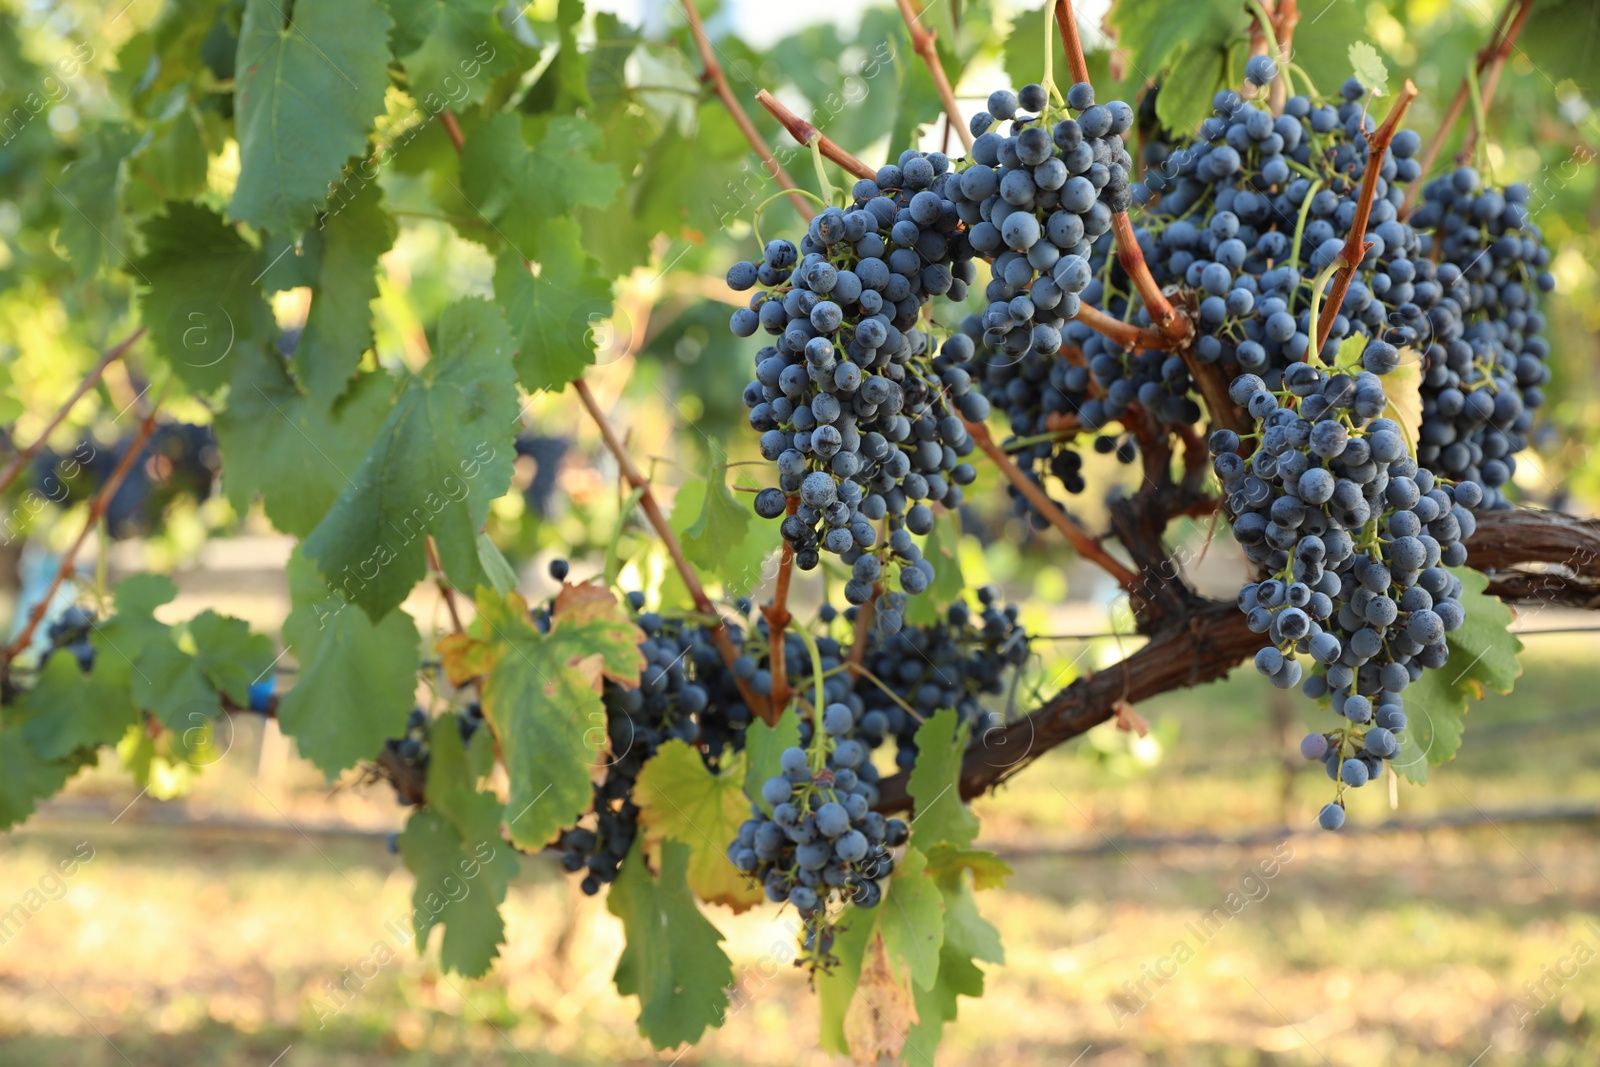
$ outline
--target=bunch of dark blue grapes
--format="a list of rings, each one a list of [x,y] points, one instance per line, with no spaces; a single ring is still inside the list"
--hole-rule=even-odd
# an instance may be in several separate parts
[[[779,486],[757,494],[757,514],[783,521],[782,532],[803,571],[817,567],[823,549],[847,559],[857,580],[846,592],[852,603],[866,602],[889,559],[898,561],[900,589],[914,596],[927,588],[934,576],[932,564],[915,552],[910,537],[932,531],[934,502],[955,509],[976,471],[961,460],[975,448],[962,420],[988,414],[981,397],[971,394],[964,377],[934,370],[934,341],[917,325],[923,304],[937,294],[961,301],[975,275],[971,247],[954,204],[960,180],[943,155],[910,152],[854,187],[852,209],[829,208],[816,216],[799,247],[784,239],[768,242],[762,262],[735,263],[727,282],[738,292],[762,286],[731,318],[731,330],[742,338],[762,329],[776,340],[756,353],[756,375],[743,394],[764,456],[778,465]],[[898,609],[880,615],[886,626],[899,620]],[[886,522],[887,545],[873,524]]]
[[[561,835],[562,863],[569,872],[584,871],[581,887],[589,896],[614,879],[637,834],[639,810],[632,797],[639,774],[664,741],[676,738],[696,748],[709,768],[715,770],[725,755],[742,748],[750,714],[706,629],[695,623],[642,610],[645,598],[635,591],[627,596],[638,626],[646,635],[639,647],[646,663],[636,687],[623,687],[607,681],[602,696],[606,717],[607,750],[594,791],[593,812]],[[736,645],[743,642],[743,630],[731,627]]]
[[[1157,283],[1192,289],[1197,300],[1195,354],[1202,363],[1220,363],[1229,371],[1261,374],[1274,387],[1285,366],[1306,359],[1311,343],[1310,296],[1314,278],[1339,257],[1356,218],[1361,182],[1368,166],[1366,137],[1377,125],[1360,103],[1366,90],[1353,79],[1345,84],[1338,108],[1300,95],[1289,99],[1281,116],[1257,107],[1230,90],[1220,91],[1195,143],[1172,149],[1147,172],[1139,196],[1152,202],[1137,236]],[[1323,309],[1333,320],[1322,358],[1330,363],[1341,341],[1353,332],[1384,341],[1397,348],[1415,344],[1427,334],[1427,312],[1441,295],[1413,230],[1398,218],[1406,183],[1418,178],[1420,138],[1411,130],[1399,130],[1382,159],[1365,235],[1372,244],[1341,307]],[[1107,310],[1118,313],[1116,302],[1127,283],[1114,273]]]
[[[1428,347],[1423,382],[1424,414],[1418,459],[1446,479],[1479,485],[1485,509],[1510,507],[1503,491],[1516,469],[1516,454],[1526,449],[1535,411],[1544,404],[1543,387],[1550,378],[1548,341],[1541,335],[1546,321],[1537,306],[1539,293],[1552,290],[1555,282],[1548,269],[1551,255],[1530,215],[1528,187],[1515,183],[1502,190],[1484,187],[1473,168],[1462,166],[1424,186],[1422,203],[1410,221],[1423,235],[1424,254],[1438,254],[1438,281],[1444,295],[1431,315],[1435,343]]]
[[[1256,656],[1255,667],[1281,689],[1300,684],[1310,698],[1327,697],[1349,726],[1307,739],[1302,751],[1323,761],[1340,786],[1340,797],[1322,811],[1321,824],[1333,830],[1343,823],[1342,789],[1363,786],[1400,750],[1397,733],[1406,726],[1402,692],[1427,669],[1443,668],[1450,655],[1445,636],[1464,623],[1460,580],[1444,569],[1467,562],[1463,539],[1473,533],[1475,492],[1440,482],[1408,455],[1402,427],[1384,416],[1388,401],[1380,375],[1368,369],[1350,375],[1295,362],[1283,373],[1282,390],[1275,393],[1258,375],[1243,374],[1230,385],[1230,396],[1257,420],[1258,446],[1245,457],[1238,434],[1219,429],[1211,437],[1215,471],[1223,483],[1234,537],[1268,578],[1244,585],[1238,602],[1252,630],[1269,641]],[[1384,341],[1372,340],[1363,359],[1370,366],[1387,366],[1393,353]]]
[[[1068,89],[1067,106],[1077,117],[1049,108],[1046,90],[1030,84],[1016,94],[1004,89],[990,96],[987,111],[973,117],[973,162],[962,174],[960,212],[969,226],[973,249],[992,260],[986,310],[967,318],[960,329],[973,340],[976,356],[968,371],[991,405],[1005,411],[1014,439],[1048,436],[1054,429],[1052,416],[1075,415],[1090,396],[1088,370],[1067,350],[1080,350],[1088,330],[1072,330],[1084,291],[1093,278],[1088,258],[1096,238],[1110,235],[1113,215],[1131,205],[1131,160],[1123,141],[1136,116],[1122,100],[1096,105],[1092,86],[1081,82]],[[1070,492],[1082,491],[1081,458],[1071,446],[1048,441],[1017,448],[1017,464],[1038,482],[1046,470],[1056,475]],[[1042,528],[1046,523],[1014,487],[1008,487],[1016,510]]]
[[[908,824],[871,810],[877,791],[860,773],[871,765],[866,745],[845,736],[854,726],[854,714],[844,703],[829,703],[822,714],[823,737],[811,741],[812,753],[804,747],[789,747],[780,754],[781,773],[768,779],[761,787],[761,803],[752,802],[752,817],[743,823],[727,854],[735,867],[761,883],[770,901],[792,903],[804,922],[804,946],[813,965],[825,965],[834,939],[828,913],[847,900],[865,909],[877,906],[883,898],[883,884],[896,867],[893,850],[909,840]]]
[[[95,650],[90,641],[90,636],[96,623],[96,616],[92,611],[81,605],[74,604],[68,606],[47,628],[48,649],[41,658],[41,664],[47,661],[57,650],[64,649],[76,658],[81,671],[89,674],[95,662]]]
[[[1004,723],[1002,713],[984,704],[984,697],[1003,698],[1030,654],[1029,638],[1015,605],[1002,605],[998,589],[989,585],[978,589],[980,608],[976,613],[960,600],[948,608],[943,619],[929,626],[906,627],[899,633],[870,639],[863,662],[893,695],[872,681],[861,679],[843,699],[857,719],[851,736],[874,748],[893,740],[896,744],[896,762],[901,769],[911,769],[917,756],[914,738],[921,721],[942,708],[955,708],[962,722],[970,724],[972,737],[979,738]]]

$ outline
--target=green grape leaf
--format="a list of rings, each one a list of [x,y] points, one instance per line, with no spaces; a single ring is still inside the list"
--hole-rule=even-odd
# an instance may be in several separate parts
[[[1600,65],[1596,61],[1600,56],[1600,5],[1591,0],[1545,0],[1533,5],[1519,39],[1518,50],[1525,53],[1535,69],[1553,84],[1569,78],[1583,92],[1592,97],[1600,87]]]
[[[190,620],[187,629],[196,646],[197,666],[212,685],[239,707],[248,706],[248,687],[271,667],[275,654],[272,640],[267,635],[251,633],[247,622],[208,610]]]
[[[122,124],[109,124],[95,128],[86,139],[88,151],[65,169],[54,189],[61,204],[60,238],[80,283],[95,275],[103,264],[121,266],[127,258],[128,242],[121,207],[126,172],[123,161],[141,140],[140,132]]]
[[[524,141],[522,120],[513,113],[500,113],[470,130],[462,159],[463,193],[472,207],[493,225],[493,230],[525,260],[542,259],[547,227],[579,206],[604,207],[611,203],[622,181],[616,165],[594,161],[594,154],[602,135],[600,129],[588,120],[567,115],[548,120],[539,143],[531,150]]]
[[[1333,366],[1339,370],[1359,373],[1362,355],[1371,338],[1362,333],[1354,333],[1342,340],[1338,346]]]
[[[1356,79],[1375,96],[1383,96],[1387,94],[1388,70],[1382,58],[1372,44],[1358,40],[1349,44],[1347,52],[1351,68]]]
[[[796,710],[788,709],[781,713],[776,724],[771,726],[758,719],[753,719],[747,728],[745,746],[747,765],[744,781],[744,791],[769,817],[772,813],[772,806],[761,797],[761,786],[767,779],[782,774],[780,758],[783,749],[799,746],[800,721]]]
[[[945,842],[939,842],[926,850],[929,870],[934,876],[942,878],[969,870],[974,876],[974,887],[979,890],[1002,887],[1013,872],[1007,863],[992,852],[961,848]]]
[[[149,328],[153,347],[189,388],[208,393],[227,383],[241,359],[266,358],[265,342],[276,332],[271,310],[255,284],[265,266],[256,250],[214,211],[192,203],[170,203],[164,215],[151,218],[141,230],[147,252],[130,268],[146,287],[141,304],[141,318]]]
[[[1427,782],[1428,766],[1451,761],[1459,750],[1465,728],[1464,719],[1470,700],[1481,699],[1486,689],[1508,694],[1522,670],[1518,656],[1524,646],[1508,628],[1513,620],[1509,609],[1498,599],[1486,593],[1487,577],[1471,568],[1452,568],[1450,572],[1460,578],[1464,587],[1460,600],[1467,618],[1461,627],[1446,636],[1450,657],[1443,668],[1425,671],[1420,679],[1407,687],[1403,694],[1408,723],[1400,735],[1401,749],[1392,762],[1395,772],[1417,785]]]
[[[506,34],[494,14],[501,0],[384,0],[395,25],[392,37],[393,50],[405,68],[410,94],[433,114],[447,107],[462,109],[482,99],[494,78],[516,69],[515,44]]]
[[[364,352],[373,345],[371,301],[379,295],[376,274],[379,258],[394,244],[395,224],[383,205],[381,190],[376,181],[359,185],[347,200],[339,200],[337,208],[321,217],[322,243],[319,269],[310,311],[293,357],[297,375],[311,396],[328,402],[342,394],[355,374]]]
[[[747,594],[765,580],[764,563],[780,545],[779,523],[754,516],[754,493],[735,493],[723,488],[729,499],[722,503],[730,508],[737,508],[745,520],[742,535],[720,541],[716,533],[733,514],[707,502],[707,494],[714,482],[696,478],[682,486],[675,497],[669,524],[684,543],[686,554],[691,541],[704,536],[704,549],[690,559],[721,579],[725,592],[731,595]],[[687,592],[677,574],[671,572],[663,581],[663,598],[669,602],[669,591],[687,597]],[[703,536],[692,533],[698,526],[708,531]],[[720,449],[713,443],[711,448],[720,455]]]
[[[416,877],[412,917],[419,954],[425,951],[432,927],[444,924],[440,958],[442,968],[473,978],[487,973],[504,940],[504,923],[498,909],[519,866],[515,850],[502,839],[498,830],[503,807],[492,793],[477,791],[453,714],[435,720],[430,731],[430,756],[427,780],[428,805],[414,812],[399,840],[400,856]]]
[[[963,849],[973,841],[979,828],[979,820],[962,801],[960,783],[962,757],[966,749],[969,731],[954,709],[946,708],[921,723],[916,734],[917,760],[907,785],[914,803],[913,838],[918,848],[925,850],[942,841]]]
[[[1169,85],[1181,86],[1183,91],[1163,92],[1157,96],[1157,116],[1166,128],[1183,134],[1192,131],[1210,110],[1213,91],[1229,81],[1233,46],[1245,40],[1251,18],[1245,6],[1225,0],[1201,0],[1176,6],[1164,0],[1118,0],[1107,16],[1108,28],[1115,31],[1119,50],[1126,55],[1129,67],[1141,80],[1158,79]]]
[[[494,590],[502,595],[514,591],[518,581],[515,569],[485,531],[478,535],[477,544],[479,560]]]
[[[710,443],[704,492],[696,518],[684,529],[681,540],[686,558],[694,565],[721,576],[723,567],[732,559],[731,548],[743,542],[750,526],[751,515],[749,509],[740,503],[727,485],[727,454],[714,443]]]
[[[426,575],[425,537],[433,536],[446,572],[457,588],[471,589],[488,583],[477,553],[477,536],[486,519],[490,502],[510,486],[517,405],[510,360],[513,342],[498,308],[484,300],[469,297],[447,307],[441,316],[433,358],[407,383],[352,479],[305,543],[307,553],[331,583],[345,592],[376,621],[400,604],[412,587]]]
[[[697,897],[708,902],[725,904],[737,912],[744,910],[763,900],[764,892],[728,860],[727,850],[749,813],[749,802],[743,791],[743,758],[733,760],[718,773],[711,772],[697,750],[674,738],[661,745],[656,754],[645,763],[634,788],[634,801],[640,808],[639,822],[648,829],[651,838],[676,840],[691,849],[686,876]],[[627,753],[614,753],[614,758],[625,758]]]
[[[387,38],[391,22],[379,0],[295,0],[289,20],[280,0],[248,0],[238,40],[235,94],[235,125],[239,147],[239,173],[228,213],[261,231],[295,233],[311,225],[350,156],[363,155],[375,118],[384,113],[384,96],[389,83]]]
[[[606,718],[601,696],[603,679],[634,688],[646,663],[638,647],[645,637],[613,595],[601,586],[565,585],[555,600],[548,634],[534,627],[525,602],[515,592],[502,598],[486,590],[480,591],[475,635],[450,634],[438,644],[451,680],[460,685],[474,675],[482,678],[482,708],[501,744],[510,786],[506,824],[513,842],[523,848],[540,848],[589,809],[592,800],[591,769],[598,763],[606,741]]]
[[[202,115],[185,99],[182,108],[152,126],[152,139],[131,159],[141,174],[152,182],[164,200],[195,199],[205,191],[209,165],[208,133]]]
[[[133,664],[134,677],[132,693],[139,706],[150,711],[172,732],[181,736],[202,728],[223,712],[222,701],[217,691],[201,670],[195,657],[177,646],[170,633],[148,643]]]
[[[91,749],[116,742],[137,719],[138,715],[127,686],[114,684],[103,674],[84,674],[75,655],[62,648],[53,653],[44,664],[34,685],[20,699],[27,720],[22,729],[29,744],[42,760],[62,759],[81,747]]]
[[[940,949],[943,942],[943,904],[939,890],[933,879],[927,876],[927,857],[914,845],[908,847],[898,865],[878,907],[878,925],[892,958],[906,961],[914,987],[926,988],[932,985],[937,975]]]
[[[34,811],[38,800],[56,794],[81,765],[73,761],[43,759],[25,735],[25,727],[9,726],[0,729],[0,830],[8,829],[25,821]]]
[[[956,512],[942,511],[936,515],[934,525],[923,546],[923,556],[935,567],[935,577],[924,595],[910,598],[905,610],[905,618],[910,624],[920,626],[932,625],[940,621],[944,610],[940,605],[948,605],[961,598],[966,587],[959,560],[960,528],[959,516]]]
[[[312,562],[298,549],[287,566],[292,609],[283,627],[283,636],[299,667],[294,686],[280,697],[277,716],[285,733],[295,739],[299,751],[330,779],[361,761],[376,757],[387,738],[402,736],[415,699],[416,676],[420,665],[420,639],[412,618],[404,611],[392,612],[376,623],[330,590]]]
[[[910,1056],[932,1062],[945,1024],[957,1018],[959,996],[978,998],[983,996],[985,977],[977,962],[1004,963],[1004,953],[997,930],[979,914],[973,893],[962,874],[963,867],[938,871],[935,880],[944,903],[944,940],[941,946],[937,979],[929,989],[916,989],[916,1004],[919,1020],[907,1036],[906,1043]]]
[[[641,1008],[638,1029],[658,1050],[697,1042],[708,1028],[721,1025],[727,1005],[726,989],[734,981],[731,962],[720,946],[722,934],[696,907],[687,878],[691,854],[690,846],[670,838],[661,843],[659,877],[653,877],[646,866],[642,836],[637,838],[610,890],[606,907],[624,923],[625,945],[615,973],[615,986],[621,995],[638,997]]]
[[[396,383],[386,371],[361,374],[336,401],[324,405],[298,390],[282,360],[274,354],[254,353],[240,363],[231,385],[227,407],[215,416],[216,434],[227,461],[222,484],[237,511],[244,513],[258,494],[273,525],[287,534],[304,537],[312,532],[344,491],[353,484],[351,479],[391,410]]]
[[[531,393],[541,390],[562,388],[594,363],[596,326],[613,315],[612,286],[601,274],[597,262],[584,251],[579,225],[570,219],[556,219],[546,225],[538,273],[533,273],[515,250],[507,249],[498,257],[494,279],[496,300],[502,307],[517,344],[517,373],[524,389]]]
[[[558,50],[523,99],[520,109],[529,113],[556,112],[569,113],[590,103],[587,85],[587,77],[591,55],[578,47],[575,30],[585,14],[582,0],[559,0],[554,22],[530,22],[534,32],[544,39],[554,38],[558,43]]]
[[[1340,85],[1351,73],[1348,53],[1348,43],[1367,37],[1369,33],[1367,5],[1329,1],[1318,5],[1314,12],[1302,8],[1304,16],[1297,25],[1293,38],[1293,61],[1320,91],[1336,93]],[[1296,90],[1306,92],[1301,70],[1295,70],[1294,74]]]

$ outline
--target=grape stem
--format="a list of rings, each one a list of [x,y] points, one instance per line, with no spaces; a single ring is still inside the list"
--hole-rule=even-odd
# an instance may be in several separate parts
[[[801,145],[811,145],[814,141],[824,156],[857,178],[871,179],[875,177],[876,171],[832,141],[809,122],[802,118],[780,102],[763,88],[756,95],[757,100],[791,135]]]
[[[790,695],[785,659],[784,630],[791,618],[787,603],[794,565],[795,552],[791,543],[785,538],[781,550],[773,601],[762,610],[768,624],[769,672],[772,678],[771,699],[775,717],[787,705]],[[788,496],[786,503],[786,517],[795,513],[800,502],[798,496]]]
[[[47,589],[34,606],[21,633],[0,654],[0,679],[8,674],[12,663],[31,643],[39,625],[52,606],[57,592],[74,570],[76,559],[90,533],[99,526],[111,502],[135,463],[143,458],[144,447],[156,428],[156,420],[165,390],[164,386],[121,459],[92,501],[83,526],[76,539],[63,555]]]
[[[434,571],[436,583],[445,602],[451,619],[454,632],[459,634],[465,630],[456,602],[454,589],[447,577],[433,536],[430,534],[425,537],[425,547],[429,567]]]
[[[962,118],[959,107],[937,51],[934,33],[929,32],[919,24],[925,12],[914,12],[910,0],[897,0],[898,6],[908,30],[914,50],[923,60],[929,71],[951,127],[955,129],[966,150],[970,153],[974,141],[967,123]]]
[[[1133,282],[1145,307],[1159,331],[1174,343],[1168,347],[1176,347],[1192,335],[1192,326],[1187,317],[1180,313],[1163,293],[1154,278],[1145,260],[1126,211],[1112,214],[1112,226],[1115,237],[1118,261]]]
[[[1413,82],[1407,79],[1383,123],[1368,138],[1367,164],[1364,168],[1355,215],[1345,245],[1336,262],[1340,263],[1327,304],[1329,313],[1323,321],[1317,324],[1313,352],[1319,354],[1326,343],[1336,316],[1360,264],[1370,246],[1365,237],[1385,152],[1418,91]]]
[[[1079,309],[1074,318],[1104,336],[1127,348],[1140,349],[1171,349],[1177,347],[1177,343],[1157,327],[1142,327],[1120,320],[1085,302],[1080,302]]]
[[[807,648],[812,666],[815,690],[812,711],[814,733],[810,755],[813,778],[825,768],[828,743],[827,735],[823,727],[825,700],[825,686],[820,649],[813,635],[804,627],[798,627],[796,632]]]
[[[1140,583],[1137,575],[1105,550],[1100,543],[1055,504],[1038,484],[1027,476],[992,438],[984,424],[971,422],[963,418],[963,423],[979,449],[993,461],[1009,482],[1039,511],[1042,516],[1064,536],[1080,556],[1100,566],[1128,593],[1135,593]]]
[[[711,636],[727,668],[731,672],[738,655],[724,622],[707,594],[696,572],[684,555],[680,541],[668,522],[653,494],[649,481],[626,450],[608,419],[598,405],[586,382],[581,377],[571,382],[580,401],[600,431],[606,445],[616,459],[624,477],[639,494],[639,505],[664,545],[698,610],[716,621],[709,627]],[[735,674],[735,678],[741,697],[752,711],[770,725],[775,721],[776,713],[771,702],[759,697]]]
[[[22,471],[42,449],[50,437],[66,418],[79,400],[97,383],[108,366],[127,352],[146,332],[146,327],[141,327],[116,345],[104,352],[32,444],[18,452],[7,464],[0,476],[0,493],[4,492]]]
[[[789,194],[791,202],[802,218],[808,222],[816,214],[810,204],[800,195],[797,186],[784,169],[730,88],[725,75],[716,58],[693,0],[682,0],[682,5],[693,37],[704,67],[703,80],[709,81],[720,100],[772,178]]]

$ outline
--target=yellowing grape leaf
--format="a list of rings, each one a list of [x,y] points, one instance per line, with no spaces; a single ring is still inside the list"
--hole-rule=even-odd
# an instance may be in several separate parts
[[[899,1058],[910,1027],[919,1021],[910,982],[896,972],[883,936],[879,931],[867,946],[855,995],[845,1015],[844,1030],[851,1056],[858,1064],[874,1064],[885,1058]]]
[[[744,761],[742,755],[714,775],[697,751],[677,738],[663,744],[645,764],[635,784],[634,801],[641,809],[639,820],[653,839],[671,838],[689,847],[688,882],[699,898],[742,911],[761,901],[763,890],[733,866],[726,851],[749,812],[749,802],[743,791]]]
[[[614,597],[600,585],[568,585],[556,597],[548,634],[534,626],[525,601],[514,592],[502,598],[487,588],[480,590],[472,634],[447,636],[439,646],[448,673],[453,679],[482,678],[482,708],[501,744],[510,784],[506,823],[513,842],[524,848],[539,848],[590,808],[592,797],[590,770],[597,766],[606,743],[606,718],[601,696],[604,679],[632,689],[646,663],[638,647],[645,637]]]
[[[1423,414],[1423,403],[1421,394],[1422,360],[1414,350],[1408,347],[1400,351],[1400,365],[1382,378],[1384,389],[1389,401],[1383,415],[1399,424],[1406,442],[1408,454],[1416,457]]]

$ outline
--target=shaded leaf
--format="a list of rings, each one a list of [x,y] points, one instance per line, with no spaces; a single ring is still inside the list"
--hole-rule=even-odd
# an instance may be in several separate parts
[[[351,381],[364,354],[373,344],[371,301],[378,296],[377,270],[379,257],[392,246],[396,226],[383,205],[380,186],[365,182],[340,198],[320,222],[323,240],[312,305],[293,356],[297,375],[311,396],[328,403],[342,394]]]
[[[510,361],[513,343],[499,310],[482,299],[467,298],[449,306],[441,316],[433,358],[406,385],[350,482],[304,544],[324,575],[377,621],[399,604],[426,572],[425,537],[433,536],[446,572],[456,587],[470,590],[489,583],[478,557],[477,536],[487,517],[489,503],[509,487],[513,458],[517,402]]]
[[[942,841],[963,849],[973,841],[979,828],[979,820],[962,801],[959,783],[962,757],[966,749],[969,731],[954,709],[943,709],[922,723],[916,734],[917,758],[907,787],[914,804],[913,838],[918,848],[925,850]]]
[[[383,113],[388,80],[390,16],[376,0],[296,0],[288,26],[281,0],[248,0],[238,40],[234,119],[239,147],[239,174],[228,212],[259,230],[282,233],[297,232],[312,224],[349,157],[363,155],[375,118]]]
[[[653,877],[645,864],[642,836],[637,838],[608,894],[607,908],[623,922],[626,943],[615,973],[615,985],[622,996],[637,996],[640,1002],[639,1030],[657,1050],[699,1041],[707,1028],[721,1025],[727,1004],[726,988],[733,983],[732,963],[720,947],[722,935],[697,909],[686,881],[691,849],[672,838],[661,842],[659,877]]]
[[[538,273],[533,272],[514,249],[503,250],[497,261],[494,280],[496,300],[504,310],[517,347],[516,368],[523,388],[531,393],[547,389],[559,389],[582,374],[594,362],[596,330],[613,312],[610,283],[601,276],[597,262],[583,250],[578,224],[570,219],[553,220],[545,230]]]
[[[411,617],[403,611],[392,612],[376,624],[329,589],[313,563],[298,548],[288,563],[291,611],[283,627],[283,637],[299,664],[294,686],[280,698],[277,715],[284,733],[294,738],[300,753],[330,778],[363,760],[375,758],[388,738],[403,736],[408,715],[414,705],[417,672],[420,666],[420,638]]]

